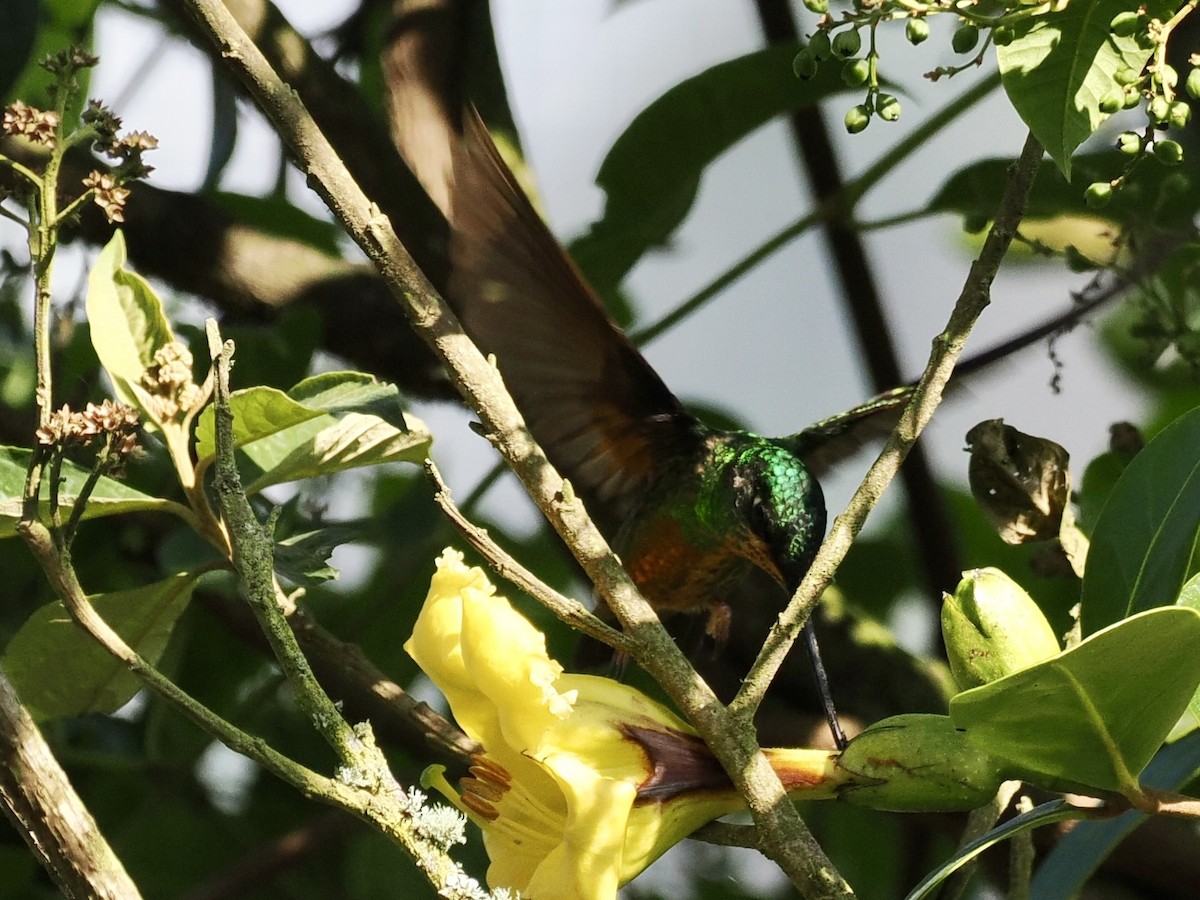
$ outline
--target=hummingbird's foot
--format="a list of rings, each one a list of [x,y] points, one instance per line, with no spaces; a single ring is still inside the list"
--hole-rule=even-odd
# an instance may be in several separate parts
[[[706,635],[712,639],[718,648],[724,647],[728,639],[730,631],[732,618],[732,611],[729,605],[723,602],[717,602],[710,605],[708,618],[705,628]]]

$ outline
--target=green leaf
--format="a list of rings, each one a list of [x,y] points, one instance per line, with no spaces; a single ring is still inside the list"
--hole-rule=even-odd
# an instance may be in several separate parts
[[[1200,689],[1193,696],[1189,702],[1187,710],[1178,723],[1172,733],[1172,738],[1177,739],[1193,732],[1200,728]],[[1200,612],[1200,574],[1192,577],[1182,588],[1178,598],[1177,604]]]
[[[1118,791],[1136,790],[1136,777],[1154,755],[1187,706],[1200,681],[1200,613],[1181,607],[1149,610],[1094,634],[1077,646],[1049,660],[986,685],[956,695],[950,702],[950,717],[975,745],[1027,774],[1042,786],[1084,787]]]
[[[32,52],[38,32],[39,0],[8,0],[0,6],[0,100],[4,99],[32,58]]]
[[[275,546],[274,563],[276,573],[298,585],[310,587],[338,577],[338,570],[326,563],[335,548],[346,543],[362,539],[366,531],[361,523],[334,523],[315,530],[293,535],[277,542]]]
[[[1038,867],[1030,886],[1030,895],[1041,900],[1073,900],[1079,896],[1086,882],[1122,840],[1149,817],[1144,813],[1129,811],[1117,817],[1079,823],[1062,837]],[[1200,734],[1192,736],[1162,749],[1144,771],[1142,780],[1146,786],[1165,791],[1179,791],[1194,777],[1200,764]]]
[[[145,494],[107,476],[102,476],[96,484],[82,518],[86,520],[116,514],[147,510],[170,512],[188,519],[191,515],[188,509],[177,503]],[[14,535],[22,513],[22,497],[31,454],[31,450],[0,445],[0,538]],[[69,461],[64,461],[61,469],[62,479],[59,489],[59,504],[65,515],[73,504],[89,474],[87,470]],[[48,518],[50,509],[48,485],[42,481],[42,515]]]
[[[376,416],[350,412],[341,418],[327,416],[263,441],[256,442],[244,448],[246,454],[264,473],[247,486],[247,492],[258,492],[270,485],[330,474],[348,469],[391,462],[422,463],[427,457],[432,438],[423,422],[413,417],[405,416],[405,430],[399,429]],[[310,428],[315,424],[325,425],[314,433]]]
[[[1134,37],[1111,36],[1108,25],[1116,13],[1135,8],[1128,0],[1092,0],[1065,4],[1065,8],[1025,19],[1012,26],[1016,37],[1009,45],[996,47],[1003,84],[1012,105],[1066,177],[1071,177],[1071,154],[1109,117],[1099,109],[1100,100],[1117,85],[1112,75],[1125,66],[1140,72],[1151,52],[1139,47]],[[1167,0],[1152,0],[1147,4],[1152,15],[1159,15],[1171,7]]]
[[[92,343],[99,359],[112,381],[118,398],[146,412],[150,420],[154,421],[142,400],[146,393],[139,389],[143,373],[152,362],[156,351],[175,339],[159,298],[144,279],[124,268],[127,256],[122,232],[118,229],[98,257],[89,275],[86,308]]]
[[[257,386],[230,393],[230,408],[233,414],[233,435],[235,448],[262,439],[322,416],[321,409],[312,409],[294,400],[286,393],[274,388]],[[195,432],[195,445],[198,464],[210,463],[216,452],[215,408],[211,403],[199,416]]]
[[[87,712],[113,712],[125,703],[141,688],[141,681],[71,620],[61,602],[54,602],[36,610],[15,634],[3,657],[3,667],[35,719],[42,720],[77,715]],[[97,595],[90,598],[98,614],[152,665],[158,663],[174,626],[190,599],[196,576],[183,573],[158,583],[131,590]]]
[[[216,192],[208,195],[240,222],[255,226],[270,234],[299,241],[323,251],[332,257],[340,256],[339,243],[341,230],[330,221],[317,218],[303,211],[279,195],[262,197],[228,192]]]
[[[614,144],[602,164],[596,181],[608,196],[603,216],[570,250],[600,294],[609,294],[647,251],[664,243],[691,210],[704,169],[737,142],[777,116],[811,106],[846,89],[840,78],[840,62],[824,62],[813,80],[797,82],[790,67],[800,45],[782,44],[716,65],[673,87],[639,113]]]
[[[252,494],[270,485],[327,474],[346,469],[392,461],[420,462],[426,457],[431,438],[422,421],[408,417],[400,410],[398,389],[362,373],[339,372],[320,375],[302,381],[286,394],[273,388],[257,387],[231,394],[235,442],[260,472],[246,488]],[[214,413],[210,407],[201,414],[195,433],[199,465],[209,465],[216,451]]]
[[[1194,408],[1167,427],[1131,460],[1108,497],[1093,532],[1081,597],[1083,631],[1086,635],[1141,610],[1174,604],[1191,571],[1191,562],[1200,531],[1200,456],[1200,407]]]
[[[1142,224],[1152,210],[1156,224],[1166,228],[1168,223],[1190,222],[1200,202],[1200,192],[1166,188],[1172,173],[1166,166],[1139,165],[1120,190],[1114,192],[1112,202],[1098,210],[1088,207],[1083,197],[1087,186],[1096,181],[1106,182],[1118,176],[1128,163],[1128,158],[1116,151],[1079,155],[1072,162],[1072,173],[1069,181],[1055,168],[1042,166],[1036,175],[1026,219],[1046,219],[1064,215],[1080,215],[1128,224]],[[1014,161],[1010,158],[990,158],[975,162],[953,173],[936,192],[927,207],[930,212],[954,213],[966,218],[987,219],[994,214],[1003,192],[1007,171]]]

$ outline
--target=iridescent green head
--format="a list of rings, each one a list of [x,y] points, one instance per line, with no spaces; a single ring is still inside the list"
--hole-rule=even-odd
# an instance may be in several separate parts
[[[792,593],[805,575],[824,536],[826,524],[826,509],[822,489],[803,461],[787,448],[776,442],[761,438],[736,454],[730,466],[735,510],[751,534],[761,541],[769,561],[777,569],[785,587]]]

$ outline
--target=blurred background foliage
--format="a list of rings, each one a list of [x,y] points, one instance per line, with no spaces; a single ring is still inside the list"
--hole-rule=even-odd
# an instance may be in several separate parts
[[[195,116],[208,102],[210,142],[189,191],[135,186],[126,227],[134,267],[156,279],[182,335],[200,350],[199,320],[215,311],[238,347],[237,384],[288,387],[309,372],[346,366],[395,381],[435,428],[435,457],[449,464],[458,501],[530,568],[557,587],[586,597],[586,587],[556,538],[538,524],[511,485],[473,489],[492,463],[487,448],[464,428],[445,381],[364,265],[302,185],[219,66],[213,66],[207,96],[179,99]],[[142,694],[115,716],[90,715],[42,724],[74,782],[146,897],[366,898],[431,895],[399,849],[348,817],[315,806],[212,742],[155,697]],[[996,564],[1025,585],[1061,632],[1068,628],[1078,582],[1032,567],[1033,550],[1003,544],[964,489],[966,457],[942,455],[922,493],[884,508],[851,553],[821,614],[833,684],[842,710],[861,724],[895,712],[944,707],[935,625],[940,592],[963,567]],[[811,133],[822,121],[813,100],[827,98],[835,123],[849,101],[833,76],[798,86],[789,73],[796,47],[779,29],[794,13],[784,3],[743,4],[762,27],[762,48],[707,68],[660,94],[605,151],[598,178],[608,205],[571,247],[617,319],[635,335],[655,321],[624,276],[672,242],[696,204],[703,176],[717,159],[769,120],[802,115]],[[1088,528],[1130,452],[1121,446],[1099,454],[1096,436],[1127,417],[1147,437],[1197,402],[1197,277],[1179,244],[1193,246],[1200,156],[1193,129],[1180,136],[1188,154],[1169,185],[1158,170],[1100,224],[1141,228],[1137,263],[1152,289],[1122,288],[1074,339],[1092,343],[1141,405],[1089,395],[1092,452],[1071,466],[1083,523]],[[418,468],[396,466],[328,478],[269,494],[285,507],[279,537],[337,523],[355,536],[333,559],[343,578],[310,585],[302,607],[331,633],[358,646],[389,677],[437,703],[403,650],[437,553],[455,540]],[[418,19],[413,4],[359,0],[334,28],[313,29],[290,78],[340,145],[367,190],[398,221],[414,253],[441,240],[436,213],[412,193],[387,138],[386,71],[380,57]],[[171,639],[161,668],[200,701],[306,763],[323,766],[327,755],[246,622],[229,576],[206,576]],[[0,95],[39,105],[48,80],[35,61],[72,42],[90,46],[102,59],[138,53],[149,81],[160,58],[184,53],[189,31],[174,5],[122,0],[8,0],[0,9]],[[805,813],[823,845],[863,898],[898,897],[952,847],[962,823],[955,816],[899,817],[831,804],[813,804]],[[82,530],[72,555],[89,592],[146,585],[193,563],[204,550],[191,532],[166,516],[123,516]],[[29,445],[34,417],[27,256],[17,229],[0,230],[0,443]],[[1194,897],[1200,846],[1189,828],[1156,821],[1133,837],[1089,889],[1089,897]],[[112,229],[91,209],[73,231],[57,286],[56,365],[62,401],[78,405],[106,395],[81,313],[82,272]],[[631,897],[787,897],[789,889],[749,853],[686,843],[627,891]],[[446,2],[428,8],[457,21],[455,73],[491,122],[516,137],[487,4]],[[1004,160],[980,161],[917,157],[931,200],[913,201],[910,218],[941,215],[976,229],[1001,189]],[[863,373],[889,337],[831,369],[820,328],[786,338],[792,355],[820,360],[806,378],[816,394],[853,400],[890,385]],[[1096,228],[1080,197],[1091,167],[1110,164],[1099,151],[1070,185],[1046,165],[1031,214],[1054,223],[1034,250]],[[0,645],[52,594],[19,541],[0,541]],[[760,722],[765,742],[805,741],[816,715],[802,661],[786,671]],[[0,825],[0,898],[41,898],[55,893],[16,834]],[[1052,279],[1060,310],[1091,276],[1087,260],[1075,253],[1029,254],[1027,280]],[[701,660],[717,684],[735,687],[766,621],[740,621],[727,655]],[[435,756],[417,734],[382,729],[398,778],[410,784]],[[169,496],[177,488],[164,453],[153,451],[129,470],[129,483],[148,493]],[[267,17],[261,40],[287,43],[289,7],[243,0],[229,4],[245,20]],[[861,152],[832,140],[833,166],[807,163],[817,196],[837,190],[837,169],[861,169]],[[686,386],[714,421],[761,429],[736,401]],[[226,185],[228,166],[247,151],[270,186],[254,195]],[[953,230],[929,254],[961,282],[971,245]],[[576,639],[538,606],[523,607],[549,634],[552,654],[570,660]],[[769,406],[803,390],[782,373],[773,382],[733,385]],[[850,320],[864,296],[843,281],[830,322]],[[970,421],[996,417],[972,384],[958,403]],[[1010,392],[1010,410],[1027,402],[1001,369],[989,390]],[[459,854],[470,872],[484,871],[482,848],[477,840]],[[955,80],[938,95],[937,108],[973,88]],[[953,297],[930,298],[932,321],[939,324]],[[369,709],[368,700],[343,685],[348,709]],[[935,534],[913,520],[913,508],[942,522]],[[834,268],[809,228],[824,280]],[[858,241],[844,219],[832,247]],[[695,12],[661,40],[686,44],[687,20]],[[924,248],[897,246],[917,258],[911,277],[920,279]],[[972,890],[978,891],[1004,867],[1001,855]],[[701,315],[676,330],[714,326]],[[695,642],[694,627],[680,622],[681,640]],[[924,348],[933,330],[908,340]],[[1032,381],[1045,382],[1044,355]]]

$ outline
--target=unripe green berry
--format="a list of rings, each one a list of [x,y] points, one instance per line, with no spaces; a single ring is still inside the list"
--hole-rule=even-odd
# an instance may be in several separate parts
[[[976,215],[972,214],[964,217],[962,229],[969,234],[978,234],[988,227],[990,219],[984,215]]]
[[[828,11],[828,0],[803,0],[804,6],[810,11],[818,15],[825,15]]]
[[[1111,21],[1109,27],[1112,34],[1121,37],[1126,37],[1132,35],[1138,26],[1139,14],[1135,11],[1124,11],[1116,15]]]
[[[993,29],[992,35],[993,43],[1002,47],[1010,45],[1015,40],[1015,32],[1011,27],[1005,26],[998,26]]]
[[[1155,141],[1153,148],[1154,153],[1157,159],[1167,165],[1175,165],[1181,162],[1183,158],[1183,149],[1181,145],[1173,140],[1164,139]]]
[[[954,33],[952,37],[952,48],[956,53],[965,54],[973,50],[979,42],[979,28],[973,24],[967,23],[960,26]]]
[[[796,77],[802,80],[808,80],[816,75],[818,67],[817,61],[809,51],[806,49],[799,52],[793,60],[793,71]]]
[[[867,107],[863,105],[859,105],[854,107],[847,112],[844,119],[844,125],[849,134],[856,134],[864,130],[870,122],[870,112]]]
[[[1105,207],[1111,201],[1113,190],[1111,185],[1107,182],[1096,182],[1089,185],[1085,192],[1085,201],[1088,206],[1094,209],[1099,209]]]
[[[926,40],[930,35],[930,30],[926,21],[922,18],[910,18],[906,24],[905,35],[907,40],[913,45],[918,45]]]
[[[1186,92],[1194,99],[1200,99],[1200,68],[1192,68],[1185,83]]]
[[[1152,99],[1147,108],[1147,114],[1149,118],[1153,123],[1158,124],[1164,123],[1168,117],[1170,112],[1170,107],[1165,97],[1157,96]]]
[[[842,81],[849,87],[854,88],[865,84],[869,76],[870,68],[869,63],[864,59],[846,61],[841,71]]]
[[[876,101],[876,111],[880,118],[888,122],[894,122],[900,117],[901,111],[901,106],[898,100],[893,96],[885,94],[879,94]]]
[[[841,31],[833,37],[831,44],[833,55],[842,59],[850,59],[857,56],[861,48],[861,37],[856,30]]]
[[[1140,73],[1131,68],[1126,66],[1119,69],[1115,72],[1113,78],[1116,83],[1123,86],[1134,84],[1140,81],[1141,77]]]
[[[1129,85],[1124,88],[1124,109],[1132,109],[1138,106],[1141,102],[1142,98],[1142,94],[1136,85]]]
[[[1170,88],[1174,88],[1178,82],[1178,74],[1174,67],[1164,64],[1156,68],[1153,74],[1153,80],[1157,83],[1162,84]]]
[[[1185,101],[1176,101],[1170,105],[1168,120],[1170,127],[1180,129],[1186,127],[1191,115],[1191,108]]]
[[[806,49],[812,54],[813,58],[819,62],[827,60],[831,55],[831,41],[827,32],[821,31],[817,31],[809,41]]]
[[[1142,140],[1140,135],[1131,131],[1127,131],[1118,136],[1117,143],[1117,147],[1121,153],[1132,156],[1138,154],[1142,148]]]
[[[1122,109],[1124,104],[1124,93],[1121,91],[1113,91],[1104,95],[1100,100],[1098,105],[1101,112],[1108,114],[1112,114]]]

